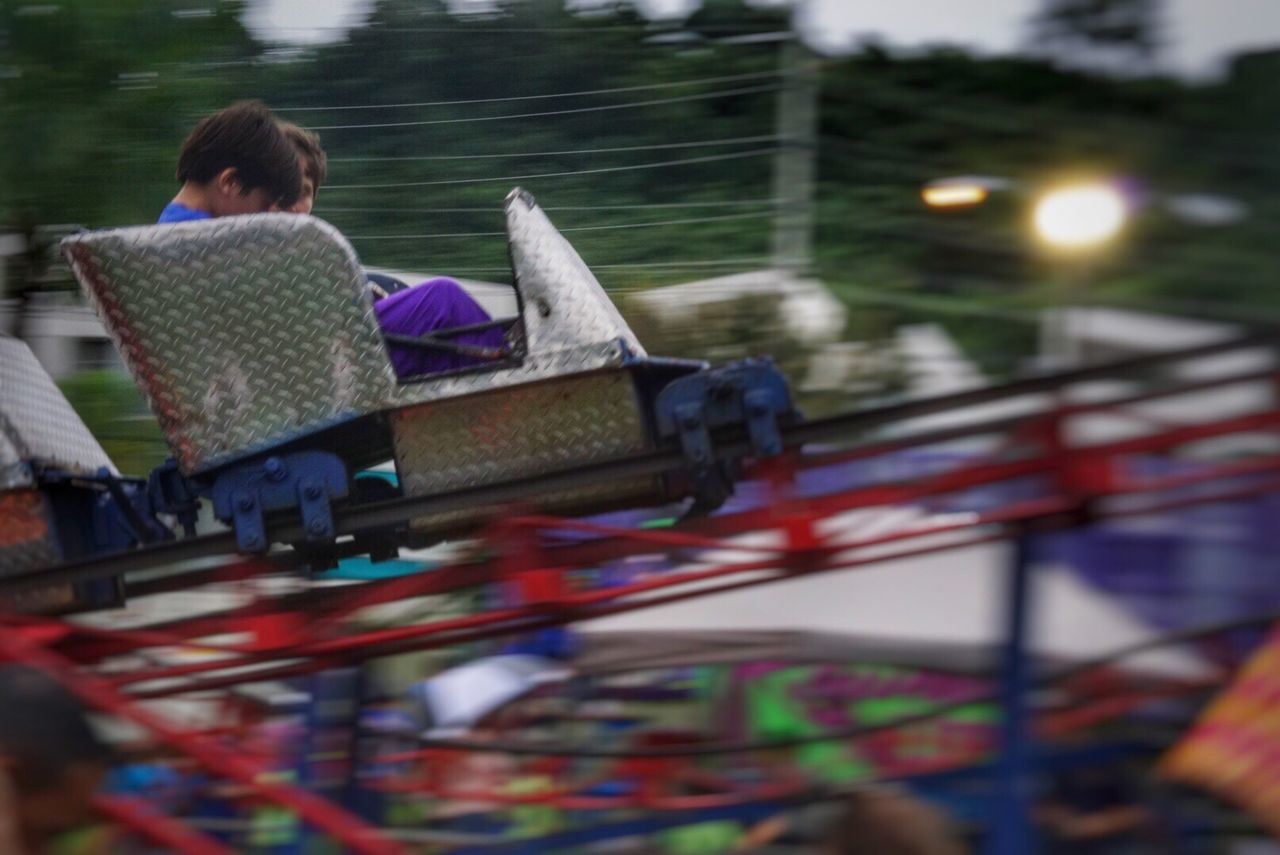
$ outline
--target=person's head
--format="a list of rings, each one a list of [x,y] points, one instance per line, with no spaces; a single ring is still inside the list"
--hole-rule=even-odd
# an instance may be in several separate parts
[[[294,205],[301,194],[302,174],[296,149],[269,109],[263,103],[250,101],[237,103],[200,121],[185,140],[180,151],[176,175],[179,182],[199,193],[203,207],[214,217],[264,212],[278,208],[287,209]]]
[[[965,848],[955,835],[944,816],[936,809],[907,795],[888,790],[869,790],[855,793],[846,803],[843,813],[829,832],[822,850],[825,855],[965,855]]]
[[[94,734],[81,702],[47,674],[26,666],[7,666],[0,668],[0,769],[9,784],[11,821],[26,848],[38,852],[55,836],[93,821],[92,800],[112,761],[108,747]]]
[[[297,201],[286,209],[293,213],[310,214],[314,206],[316,196],[327,174],[327,158],[318,135],[291,122],[281,121],[280,127],[295,149],[300,162],[302,177],[301,191]]]

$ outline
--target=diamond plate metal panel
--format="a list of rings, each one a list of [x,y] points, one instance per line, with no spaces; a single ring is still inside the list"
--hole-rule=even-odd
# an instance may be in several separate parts
[[[314,218],[285,214],[270,214],[85,233],[66,239],[62,246],[80,283],[106,325],[133,376],[143,390],[181,467],[188,473],[199,472],[379,408],[391,398],[395,382],[353,250],[334,228]]]
[[[30,464],[55,467],[74,473],[91,474],[104,467],[114,472],[110,459],[24,342],[14,339],[0,338],[0,489],[33,484]]]
[[[629,372],[614,370],[519,386],[482,395],[424,404],[402,410],[392,418],[397,468],[407,495],[424,495],[516,478],[545,474],[637,453],[649,447],[643,415]],[[547,495],[538,502],[546,510],[561,510],[568,501],[587,508],[606,500],[652,493],[653,479],[636,479],[564,495]],[[418,525],[440,524],[443,519],[418,520]]]
[[[622,341],[633,356],[642,357],[647,354],[585,263],[567,240],[558,232],[530,194],[517,189],[509,195],[505,205],[511,258],[516,280],[527,306],[525,318],[530,350],[536,352],[566,349],[591,342]]]

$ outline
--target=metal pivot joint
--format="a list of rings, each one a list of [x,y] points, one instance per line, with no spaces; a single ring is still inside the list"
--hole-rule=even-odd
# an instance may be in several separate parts
[[[707,469],[714,461],[712,434],[722,428],[745,427],[754,455],[759,458],[773,457],[781,453],[783,446],[779,425],[795,415],[787,382],[775,365],[769,359],[749,359],[677,379],[664,388],[657,397],[655,413],[658,436],[663,440],[678,438],[685,456],[696,469]]]
[[[719,507],[733,492],[732,461],[718,460],[713,444],[713,434],[728,429],[745,430],[753,455],[760,459],[777,456],[783,449],[780,425],[796,417],[787,381],[770,359],[749,359],[679,378],[662,389],[655,401],[654,416],[659,441],[666,442],[676,439],[691,470],[695,499],[694,509],[699,513]]]
[[[153,513],[173,516],[182,528],[186,537],[195,537],[199,506],[199,487],[184,476],[173,458],[170,458],[151,472],[148,478],[146,490]]]
[[[248,553],[264,553],[270,544],[266,528],[266,514],[295,510],[300,517],[306,540],[311,542],[331,540],[335,536],[332,502],[348,496],[348,478],[345,465],[338,456],[325,452],[308,451],[277,455],[232,467],[218,476],[212,487],[214,513],[217,518],[234,529],[239,550]]]

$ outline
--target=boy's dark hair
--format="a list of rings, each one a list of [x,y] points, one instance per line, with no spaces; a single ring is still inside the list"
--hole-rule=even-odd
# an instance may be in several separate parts
[[[185,140],[180,151],[176,176],[179,182],[207,183],[227,168],[235,168],[245,192],[263,187],[281,207],[292,205],[300,195],[302,175],[294,145],[282,130],[276,118],[264,104],[255,100],[237,103],[200,121]]]
[[[889,791],[860,791],[852,794],[846,803],[843,814],[829,831],[823,852],[832,855],[964,855],[966,848],[950,827],[944,814],[931,806],[910,796]]]
[[[281,129],[304,161],[303,168],[304,175],[312,180],[315,191],[319,190],[327,175],[327,157],[317,134],[288,121],[280,121]]]
[[[94,732],[88,721],[85,708],[73,694],[48,675],[31,667],[15,665],[0,667],[0,753],[12,761],[14,783],[22,791],[38,791],[59,786],[71,768],[83,764],[109,766],[113,758],[112,752]]]

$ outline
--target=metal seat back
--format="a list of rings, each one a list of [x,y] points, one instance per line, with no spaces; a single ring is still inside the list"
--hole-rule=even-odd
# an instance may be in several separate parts
[[[213,220],[87,232],[65,239],[62,246],[85,293],[104,322],[127,367],[143,391],[183,472],[196,475],[264,450],[272,449],[379,411],[394,393],[395,381],[356,257],[348,242],[330,225],[307,215],[267,214]]]
[[[48,470],[75,475],[91,476],[103,471],[118,474],[107,455],[25,343],[0,336],[0,577],[50,566],[62,558],[53,506],[41,487],[41,475]],[[70,603],[71,589],[63,586],[52,599],[47,590],[27,604]]]
[[[36,484],[36,470],[50,468],[77,475],[93,475],[104,469],[116,475],[116,471],[107,455],[25,343],[16,339],[0,337],[0,490]]]

